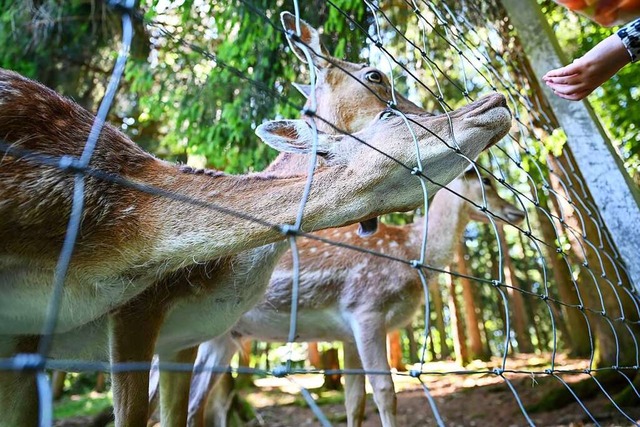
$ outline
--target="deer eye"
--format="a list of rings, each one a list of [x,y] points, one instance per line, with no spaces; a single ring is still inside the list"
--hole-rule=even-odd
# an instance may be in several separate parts
[[[382,75],[379,71],[370,71],[365,74],[365,79],[370,82],[375,83],[382,83],[383,80]]]
[[[489,178],[484,177],[483,179],[482,177],[482,182],[484,185],[491,186],[491,182]]]
[[[388,109],[386,109],[381,113],[380,118],[382,120],[387,120],[395,116],[395,114],[392,110]]]

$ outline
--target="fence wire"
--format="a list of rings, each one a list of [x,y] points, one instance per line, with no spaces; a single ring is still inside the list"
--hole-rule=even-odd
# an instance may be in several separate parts
[[[640,400],[634,380],[640,364],[640,350],[638,345],[639,299],[618,253],[567,149],[553,155],[544,142],[559,126],[540,92],[526,58],[500,4],[493,1],[365,1],[370,23],[365,28],[333,0],[326,1],[353,29],[369,40],[371,61],[388,69],[391,83],[390,99],[384,99],[365,85],[393,114],[401,117],[416,144],[417,167],[409,166],[352,135],[355,140],[396,162],[406,171],[407,180],[419,180],[423,194],[423,230],[414,259],[305,232],[301,228],[316,166],[319,122],[340,134],[351,134],[317,113],[315,58],[322,59],[362,84],[339,60],[316,51],[302,40],[300,6],[293,1],[296,32],[285,29],[269,14],[245,0],[241,1],[258,20],[294,40],[309,64],[310,96],[307,106],[294,105],[308,118],[314,136],[305,189],[294,224],[278,224],[202,200],[126,179],[89,167],[93,149],[118,84],[131,41],[131,19],[144,19],[144,24],[237,76],[277,102],[293,105],[290,100],[209,52],[179,37],[164,25],[160,16],[148,21],[135,13],[129,1],[116,4],[124,22],[122,47],[108,88],[81,158],[47,156],[1,142],[0,150],[5,156],[24,159],[34,166],[56,167],[75,176],[74,199],[69,225],[53,282],[53,293],[37,354],[21,354],[0,361],[0,369],[35,372],[40,396],[40,426],[53,425],[52,402],[47,370],[128,372],[149,370],[149,362],[108,363],[48,358],[63,286],[82,216],[85,177],[92,177],[134,190],[215,211],[277,230],[289,244],[292,255],[291,293],[288,354],[281,365],[268,369],[159,362],[158,369],[179,372],[235,373],[288,378],[300,391],[321,425],[331,424],[311,394],[294,376],[304,374],[412,377],[425,394],[425,413],[430,411],[437,426],[449,423],[428,385],[430,376],[491,376],[501,380],[529,425],[535,425],[535,416],[529,413],[513,380],[523,376],[551,378],[565,388],[594,424],[601,422],[566,379],[577,374],[587,375],[621,416],[635,425],[636,421],[597,378],[602,373],[618,374]],[[324,370],[294,367],[292,354],[299,330],[302,265],[310,254],[300,250],[300,241],[306,240],[395,263],[397,269],[413,269],[425,303],[419,363],[406,373],[382,369],[352,369]],[[502,359],[495,368],[444,371],[431,369],[426,356],[434,342],[432,316],[440,317],[430,296],[429,284],[437,273],[472,284],[480,297],[496,302],[490,307],[503,315],[493,333],[504,338],[502,344],[490,350]],[[487,217],[481,233],[493,249],[492,275],[428,264],[429,184],[459,199],[463,204]],[[461,154],[449,113],[463,101],[472,101],[493,90],[505,94],[515,123],[510,134],[478,161]],[[450,185],[435,182],[422,167],[416,130],[421,128],[467,161],[481,188],[481,201],[474,200]],[[400,110],[396,96],[398,75],[405,77],[404,87],[427,96],[425,103],[448,116],[450,139],[440,137]],[[540,330],[535,332],[541,353],[548,357],[546,369],[522,369],[510,367],[515,350],[519,351],[536,325],[532,318],[524,331],[514,323],[524,300],[534,317],[547,316],[552,331],[545,341]],[[587,335],[588,349],[581,354],[587,358],[581,367],[563,366],[556,355],[570,350],[573,333]],[[516,223],[490,206],[488,196],[494,186],[524,212],[523,223]],[[524,281],[506,274],[518,253],[524,266]],[[400,13],[414,15],[414,24],[402,29],[393,23]],[[557,266],[563,267],[572,298],[559,289]],[[457,61],[444,64],[438,62],[443,49],[453,53]],[[581,320],[580,330],[568,329],[569,318]],[[471,237],[463,247],[468,252],[477,245]],[[511,245],[505,244],[503,224],[507,224]],[[548,222],[547,232],[543,232],[541,222]],[[596,365],[597,348],[602,360]],[[393,271],[386,280],[394,280]]]

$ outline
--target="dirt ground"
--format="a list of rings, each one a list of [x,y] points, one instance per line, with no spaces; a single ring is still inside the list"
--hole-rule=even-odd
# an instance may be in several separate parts
[[[447,375],[425,375],[421,377],[429,389],[444,423],[448,426],[527,426],[528,422],[519,407],[513,393],[503,379],[496,375]],[[300,404],[301,399],[295,385],[285,379],[269,379],[256,380],[260,392],[252,391],[243,393],[256,409],[259,419],[251,423],[252,426],[289,427],[316,426],[321,425],[308,407]],[[394,381],[398,394],[398,425],[404,427],[435,426],[436,422],[425,394],[418,380],[404,375],[395,375]],[[559,385],[559,381],[546,375],[514,374],[505,374],[526,408],[542,399],[550,388]],[[536,426],[586,426],[594,424],[577,402],[556,410],[537,413],[527,412]],[[616,410],[604,393],[598,393],[597,397],[582,402],[601,426],[628,426],[634,424]],[[332,403],[320,406],[323,412],[334,426],[347,425],[343,403]],[[368,396],[364,427],[376,427],[381,425],[372,396]],[[543,371],[542,367],[536,368],[537,360],[511,358],[507,369]],[[558,361],[564,370],[586,368],[586,361],[563,359]],[[320,384],[322,379],[313,379],[297,376],[294,381],[312,390]],[[461,368],[454,364],[429,364],[428,370],[451,371]],[[640,420],[640,397],[634,407],[625,407],[624,411],[635,420]],[[562,379],[569,383],[587,379],[585,374],[562,375]],[[276,391],[279,398],[270,404],[268,395]],[[286,395],[298,404],[287,404]],[[548,363],[548,359],[539,359],[540,366]]]
[[[497,386],[488,386],[466,387],[450,394],[435,396],[436,404],[445,424],[449,426],[524,426],[528,425],[512,394],[505,384]],[[398,425],[406,427],[436,426],[435,420],[422,388],[415,387],[398,393]],[[296,405],[276,405],[259,408],[257,412],[261,420],[249,424],[277,427],[321,426],[310,409]],[[551,412],[537,413],[528,413],[536,426],[581,426],[594,425],[577,403]],[[585,405],[602,426],[627,426],[632,424],[608,404],[608,400],[603,396],[585,401]],[[323,412],[334,426],[346,426],[345,410],[341,403],[320,406]],[[533,401],[541,394],[534,388],[526,387],[532,381],[524,378],[512,381],[525,405]],[[376,427],[381,425],[373,400],[370,395],[367,402],[366,417],[363,427]],[[626,412],[635,417],[636,420],[640,419],[640,408],[625,408]]]
[[[452,374],[463,369],[452,362],[425,365],[424,371],[446,373],[420,376],[430,391],[446,426],[501,426],[508,427],[529,425],[519,406],[513,393],[503,378],[494,374]],[[249,422],[246,426],[291,427],[321,426],[319,422],[300,395],[300,386],[305,387],[318,402],[323,413],[334,426],[347,426],[342,393],[322,391],[323,376],[319,375],[295,375],[287,378],[263,378],[254,380],[254,386],[241,390],[240,394],[255,410],[257,418]],[[417,379],[409,376],[405,373],[398,373],[394,378],[398,401],[398,427],[436,426],[436,421],[422,387]],[[551,389],[560,386],[559,381],[547,375],[504,373],[526,408],[540,401]],[[574,427],[594,425],[580,405],[574,401],[567,406],[544,412],[527,411],[536,426],[569,426]],[[634,424],[617,410],[603,392],[599,392],[596,397],[582,401],[601,426],[629,426]],[[508,358],[507,370],[520,370],[543,372],[549,365],[549,358],[526,355]],[[376,427],[381,425],[371,393],[369,386],[364,427]],[[556,369],[579,371],[587,367],[587,361],[569,359],[560,355],[556,362]],[[56,423],[57,427],[74,427],[95,425],[88,420],[76,418]],[[495,359],[486,364],[479,363],[466,369],[489,370],[500,365],[501,359]],[[640,420],[640,397],[633,407],[625,407],[624,411],[635,420]],[[586,374],[561,374],[562,379],[570,384],[589,378]]]

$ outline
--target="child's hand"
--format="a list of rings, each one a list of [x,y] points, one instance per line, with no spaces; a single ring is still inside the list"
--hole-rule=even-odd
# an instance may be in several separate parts
[[[602,41],[582,57],[574,60],[572,64],[550,71],[542,77],[545,82],[559,97],[575,101],[582,100],[602,84],[614,75],[625,65],[632,60],[629,53],[618,36],[614,34]]]

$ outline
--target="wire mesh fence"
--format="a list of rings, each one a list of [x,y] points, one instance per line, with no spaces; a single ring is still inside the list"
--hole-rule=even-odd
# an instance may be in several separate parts
[[[277,233],[288,243],[252,250],[250,257],[229,250],[218,264],[195,259],[166,272],[172,279],[158,280],[151,286],[164,286],[183,279],[173,273],[187,267],[186,279],[235,288],[244,285],[252,295],[235,292],[233,302],[219,300],[206,308],[211,311],[229,310],[231,318],[210,327],[208,335],[175,340],[171,327],[176,307],[166,308],[165,329],[160,328],[157,348],[160,372],[193,372],[198,392],[206,396],[216,374],[229,372],[289,378],[299,389],[321,425],[332,424],[308,390],[297,379],[299,374],[344,374],[347,386],[357,390],[365,375],[370,379],[383,424],[393,425],[396,412],[390,375],[412,377],[425,393],[425,410],[436,425],[447,425],[449,414],[442,412],[428,385],[430,376],[499,377],[522,413],[522,422],[535,426],[536,420],[521,399],[521,376],[553,379],[597,426],[600,422],[573,382],[578,374],[610,402],[625,422],[636,424],[638,415],[619,404],[613,383],[623,383],[637,406],[638,334],[640,315],[637,293],[593,200],[571,155],[507,15],[498,2],[398,1],[387,4],[365,1],[366,19],[358,19],[340,4],[329,0],[325,6],[339,14],[350,29],[369,41],[368,59],[388,74],[388,80],[375,69],[337,59],[320,48],[296,1],[291,5],[294,11],[282,20],[250,2],[241,2],[253,19],[288,40],[294,53],[308,66],[307,104],[298,106],[276,89],[266,87],[246,69],[239,69],[172,31],[160,16],[150,19],[139,16],[131,4],[118,4],[123,24],[122,48],[110,84],[81,157],[34,152],[8,140],[0,145],[5,159],[21,159],[31,166],[57,168],[74,176],[73,199],[68,228],[52,281],[53,292],[36,352],[24,352],[0,361],[0,369],[36,374],[39,397],[39,424],[53,425],[48,369],[143,373],[150,369],[150,360],[118,360],[106,353],[108,316],[70,333],[56,334],[57,316],[82,221],[86,177],[253,223]],[[277,103],[291,104],[303,113],[310,130],[307,160],[296,168],[308,171],[292,224],[275,223],[268,215],[257,215],[91,167],[92,153],[120,78],[131,40],[131,19],[141,20],[160,37],[198,54]],[[325,133],[350,136],[352,143],[363,144],[374,154],[395,162],[409,186],[420,188],[424,216],[405,226],[378,225],[377,233],[367,237],[366,222],[360,230],[305,232],[318,158]],[[459,288],[479,304],[467,312],[466,325],[472,351],[500,355],[498,366],[479,369],[435,370],[429,365],[427,354],[435,352],[437,333],[432,321],[444,324],[445,310],[451,323],[455,305],[443,310],[437,274],[448,277],[447,293],[454,302]],[[356,87],[376,103],[376,117],[396,118],[417,151],[411,164],[361,137],[360,125],[324,109],[338,105],[329,93],[337,72],[348,88]],[[458,107],[497,90],[505,96],[514,120],[508,136],[477,158],[464,154],[456,128]],[[408,372],[391,371],[386,361],[384,333],[409,321],[424,302],[418,363]],[[237,337],[282,338],[290,344],[281,365],[268,369],[228,366],[235,349],[229,341]],[[294,341],[332,339],[345,341],[345,369],[325,370],[297,367],[293,361]],[[420,139],[427,134],[470,167],[460,182],[443,183],[422,161]],[[404,91],[416,99],[420,93],[425,110],[445,118],[447,125],[437,133],[415,117],[415,106],[399,94]],[[183,363],[177,352],[219,334],[201,349],[196,364]],[[541,369],[522,367],[513,354],[536,352],[546,358]],[[100,348],[68,351],[64,346],[79,337]],[[468,227],[462,247],[456,244],[472,212],[485,223]],[[192,300],[175,298],[171,303],[187,310],[200,310]],[[565,365],[560,353],[569,353],[584,358],[577,364]],[[357,417],[359,401],[347,400],[348,417]],[[313,311],[323,310],[336,322],[323,325],[326,320]],[[78,361],[77,354],[105,355]],[[360,99],[347,99],[353,105],[367,109]],[[192,275],[204,263],[204,278]],[[479,191],[470,196],[468,185],[475,185]],[[511,203],[497,206],[494,196]],[[276,267],[287,246],[291,250]],[[155,306],[142,299],[140,307]],[[185,167],[184,173],[202,173]],[[189,408],[190,416],[202,408]],[[437,214],[438,202],[446,207]],[[255,264],[241,264],[248,257]],[[275,270],[267,289],[267,278]]]

